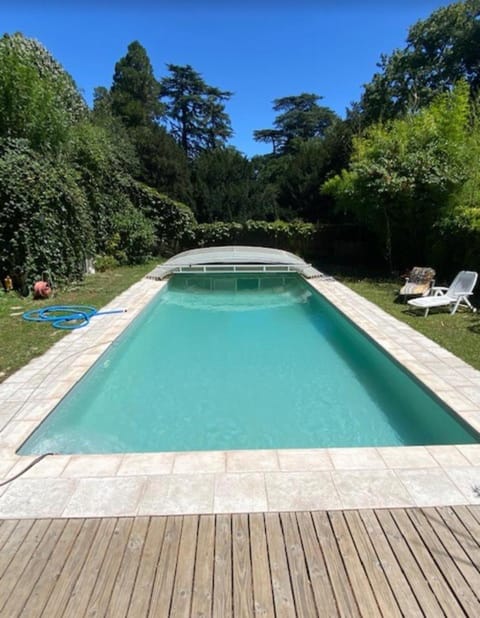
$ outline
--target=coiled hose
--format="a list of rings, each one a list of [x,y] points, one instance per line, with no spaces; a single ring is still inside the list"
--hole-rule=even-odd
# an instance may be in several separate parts
[[[55,305],[37,309],[29,310],[22,315],[23,319],[27,321],[40,322],[50,322],[54,328],[66,330],[74,330],[88,325],[92,317],[102,315],[122,313],[126,312],[126,309],[113,310],[100,312],[94,307],[83,305]]]

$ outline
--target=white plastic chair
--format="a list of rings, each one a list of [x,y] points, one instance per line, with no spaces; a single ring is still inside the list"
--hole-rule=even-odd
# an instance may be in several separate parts
[[[430,309],[435,307],[452,306],[450,313],[453,315],[457,310],[459,306],[464,306],[475,312],[476,310],[470,302],[468,297],[472,295],[478,276],[478,272],[468,271],[460,271],[456,276],[452,283],[448,288],[444,287],[432,287],[429,296],[408,300],[408,304],[425,310],[425,317],[427,316]]]

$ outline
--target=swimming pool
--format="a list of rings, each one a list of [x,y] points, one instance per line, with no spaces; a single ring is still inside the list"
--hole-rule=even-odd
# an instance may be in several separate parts
[[[62,453],[96,453],[289,448],[477,443],[477,435],[458,420],[428,392],[298,276],[206,275],[175,275],[166,288],[72,390],[19,450],[23,454],[52,451]]]

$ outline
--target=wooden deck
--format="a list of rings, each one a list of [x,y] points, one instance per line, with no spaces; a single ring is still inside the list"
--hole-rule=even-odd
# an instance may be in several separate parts
[[[436,508],[317,512],[90,519],[7,520],[0,522],[0,617],[108,616],[114,617],[227,616],[347,616],[388,616],[480,616],[480,506]]]

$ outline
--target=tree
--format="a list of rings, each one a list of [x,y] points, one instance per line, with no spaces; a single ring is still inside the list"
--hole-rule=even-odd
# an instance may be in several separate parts
[[[318,105],[318,101],[323,97],[315,94],[303,93],[299,95],[282,97],[274,100],[273,108],[275,112],[280,112],[275,119],[274,123],[275,129],[262,129],[254,132],[254,140],[259,141],[271,141],[274,153],[278,152],[283,153],[290,151],[295,148],[295,144],[314,138],[323,138],[327,129],[338,117],[330,108]]]
[[[470,85],[472,92],[476,92],[480,85],[480,0],[466,0],[436,10],[427,19],[419,21],[409,29],[406,48],[394,50],[390,56],[383,55],[378,66],[380,70],[365,87],[360,104],[365,123],[395,118],[409,110],[414,111],[430,103],[438,93],[451,90],[455,83],[463,79]]]
[[[258,142],[271,143],[272,147],[272,151],[274,155],[279,153],[280,148],[284,142],[284,134],[282,130],[278,129],[262,129],[258,130],[255,130],[253,134],[254,136],[254,140]]]
[[[188,160],[184,152],[171,135],[167,133],[164,127],[157,125],[152,126],[132,128],[129,133],[134,144],[140,163],[140,169],[136,177],[144,183],[154,188],[161,193],[165,193],[172,198],[188,204],[192,204],[192,190]]]
[[[192,176],[194,192],[194,200],[197,217],[200,222],[226,221],[242,222],[250,218],[265,218],[267,205],[261,184],[257,180],[254,166],[246,157],[233,147],[202,152],[194,161]]]
[[[129,45],[127,55],[116,64],[112,88],[109,90],[103,87],[96,88],[94,94],[94,114],[98,122],[113,128],[119,119],[128,133],[128,138],[134,147],[139,165],[134,174],[137,179],[175,199],[191,202],[191,188],[187,158],[175,141],[158,122],[160,115],[165,109],[158,99],[160,92],[160,85],[153,76],[153,70],[145,50],[136,40]],[[120,135],[123,130],[116,125]]]
[[[331,198],[320,191],[330,169],[329,153],[323,139],[315,138],[300,143],[294,153],[287,155],[288,163],[278,181],[278,203],[283,212],[289,212],[289,218],[301,218],[310,221],[326,220],[334,218]]]
[[[39,43],[20,34],[4,35],[0,40],[0,137],[19,138],[27,139],[29,143],[34,149],[57,153],[67,141],[70,127],[87,114],[87,107],[75,87],[73,80]]]
[[[192,158],[204,150],[213,149],[224,145],[228,139],[233,134],[228,116],[225,111],[224,103],[231,98],[232,93],[207,85],[200,74],[189,65],[184,66],[167,64],[170,75],[161,79],[161,98],[166,100],[166,115],[172,134],[188,156]]]
[[[138,41],[134,41],[128,47],[127,54],[116,63],[110,95],[111,99],[111,107],[113,114],[121,118],[124,124],[129,127],[147,126],[157,121],[164,110],[158,100],[160,86],[153,74],[153,69],[145,49]],[[100,90],[97,95],[101,94],[100,100],[105,101],[106,93]]]
[[[334,196],[339,207],[351,212],[371,230],[375,233],[383,245],[386,259],[391,269],[394,263],[402,267],[414,261],[422,261],[427,257],[431,243],[431,230],[443,217],[451,196],[460,188],[465,180],[465,145],[468,135],[469,107],[468,85],[462,81],[453,92],[440,95],[427,107],[417,113],[385,124],[379,123],[371,126],[363,136],[354,138],[352,156],[349,168],[325,183],[324,191]]]
[[[467,268],[476,271],[480,270],[480,120],[478,112],[478,102],[474,101],[471,121],[471,129],[463,144],[463,162],[465,179],[456,190],[451,193],[447,203],[442,210],[442,215],[435,225],[435,239],[432,247],[432,251],[436,259],[436,263],[442,266],[444,271],[453,276],[455,270]]]

